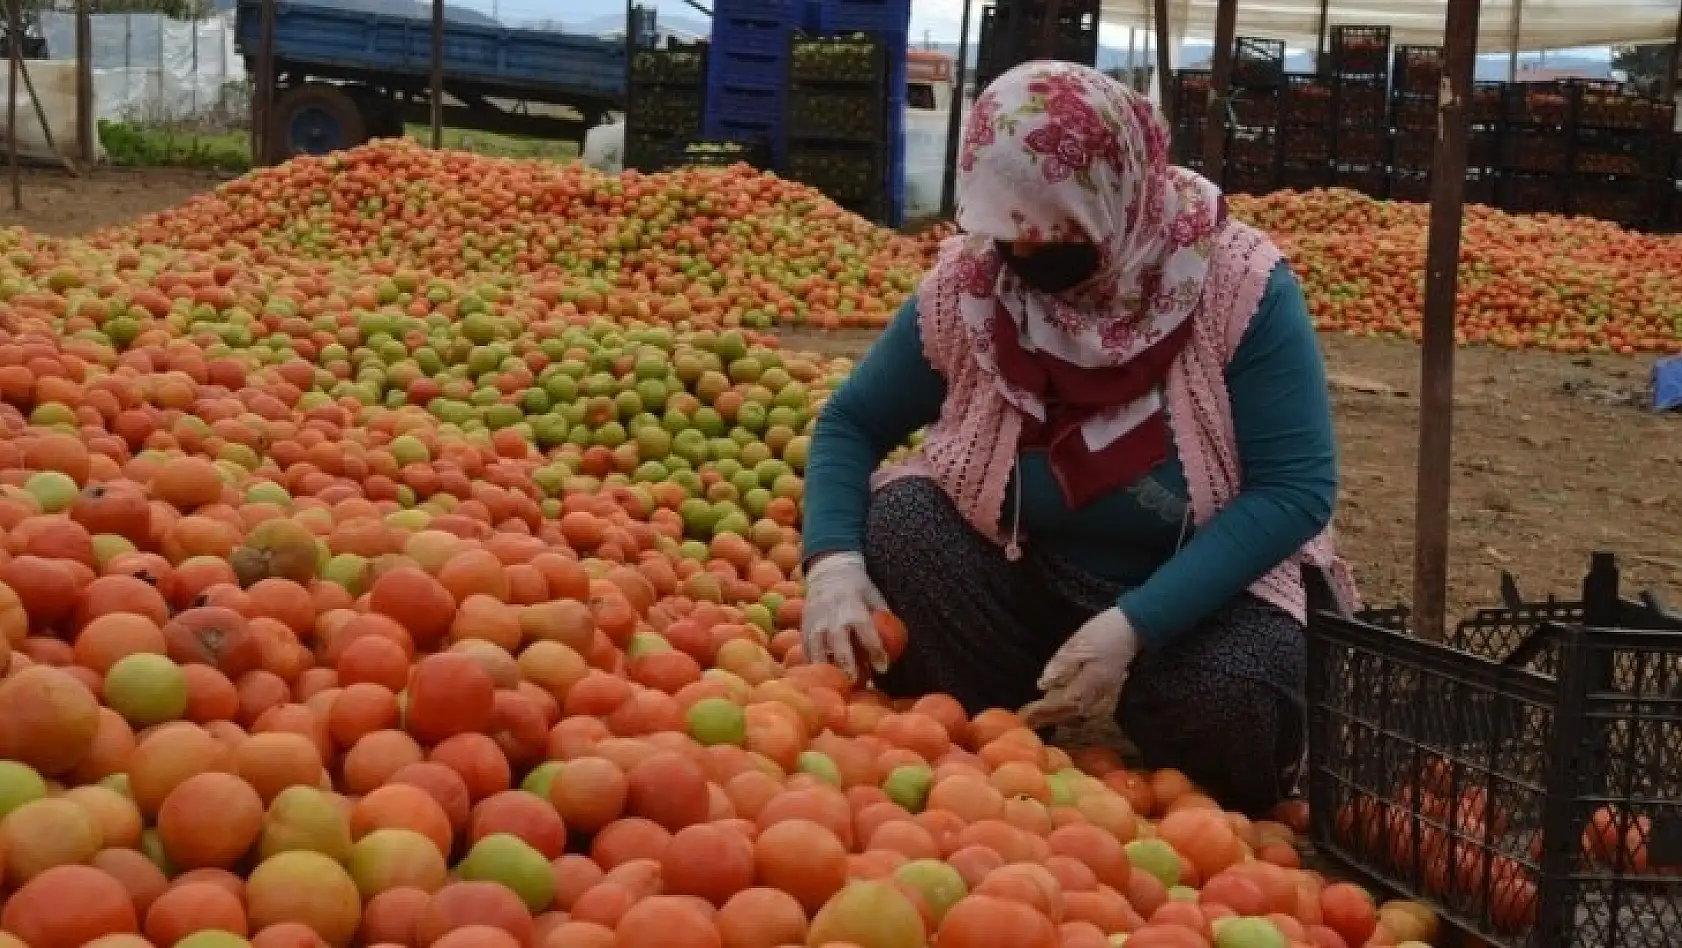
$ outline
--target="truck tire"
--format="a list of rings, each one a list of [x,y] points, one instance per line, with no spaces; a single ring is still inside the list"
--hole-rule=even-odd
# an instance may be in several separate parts
[[[368,138],[367,126],[354,97],[341,87],[322,83],[308,83],[282,91],[276,101],[272,140],[276,159],[283,161],[299,155],[322,155],[362,145]]]

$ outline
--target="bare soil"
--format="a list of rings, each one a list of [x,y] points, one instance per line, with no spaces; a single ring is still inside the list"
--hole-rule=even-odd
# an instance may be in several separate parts
[[[1590,552],[1605,549],[1620,554],[1630,589],[1648,585],[1682,590],[1682,416],[1655,416],[1644,407],[1650,361],[1617,357],[1572,358],[1539,353],[1464,348],[1457,355],[1449,605],[1450,618],[1495,603],[1501,571],[1512,572],[1526,598],[1575,595]],[[1324,338],[1340,438],[1343,480],[1337,528],[1369,603],[1411,602],[1418,415],[1418,348],[1393,342],[1329,336]],[[0,185],[0,225],[19,225],[51,235],[76,235],[179,204],[224,179],[214,173],[177,169],[104,169],[80,179],[53,168],[25,172],[23,213],[13,212]],[[860,356],[870,342],[870,333],[784,333],[785,344],[835,355]]]

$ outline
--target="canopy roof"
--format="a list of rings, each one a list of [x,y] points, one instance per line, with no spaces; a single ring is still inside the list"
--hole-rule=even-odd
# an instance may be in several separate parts
[[[1482,0],[1479,53],[1510,52],[1515,5],[1518,9],[1521,50],[1558,49],[1619,44],[1667,43],[1675,39],[1679,0]],[[1393,44],[1441,44],[1447,0],[1328,0],[1330,25],[1389,25]],[[1296,48],[1314,49],[1318,42],[1321,0],[1238,0],[1237,35],[1283,39]],[[1176,47],[1187,36],[1212,38],[1217,0],[1169,0],[1169,23]],[[1102,0],[1102,22],[1122,27],[1146,27],[1154,0]]]

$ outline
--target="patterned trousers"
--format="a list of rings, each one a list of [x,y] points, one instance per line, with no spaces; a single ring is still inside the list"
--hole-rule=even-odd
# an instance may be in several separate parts
[[[954,696],[972,714],[989,707],[1016,709],[1041,696],[1035,683],[1051,655],[1088,619],[1114,603],[1121,589],[1029,544],[1016,563],[966,521],[945,492],[929,479],[907,478],[890,483],[873,497],[864,552],[869,573],[909,634],[907,651],[878,683],[887,693],[901,697],[943,692]],[[1303,626],[1283,611],[1244,592],[1167,647],[1142,653],[1133,665],[1116,710],[1116,722],[1150,768],[1177,767],[1229,809],[1260,816],[1291,792],[1305,749],[1304,699],[1306,656]]]

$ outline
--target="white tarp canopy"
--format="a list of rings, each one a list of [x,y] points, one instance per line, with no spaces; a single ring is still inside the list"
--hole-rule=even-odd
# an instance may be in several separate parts
[[[1627,44],[1667,43],[1675,39],[1679,0],[1483,0],[1481,7],[1479,53],[1510,52],[1515,5],[1518,9],[1521,51]],[[1328,24],[1390,26],[1392,44],[1441,44],[1448,0],[1329,0]],[[1236,35],[1283,39],[1296,48],[1313,50],[1318,44],[1322,0],[1238,0]],[[1189,35],[1206,41],[1213,36],[1217,0],[1168,0],[1168,18],[1175,49]],[[1150,17],[1154,0],[1102,0],[1101,21],[1114,26],[1144,28]]]

